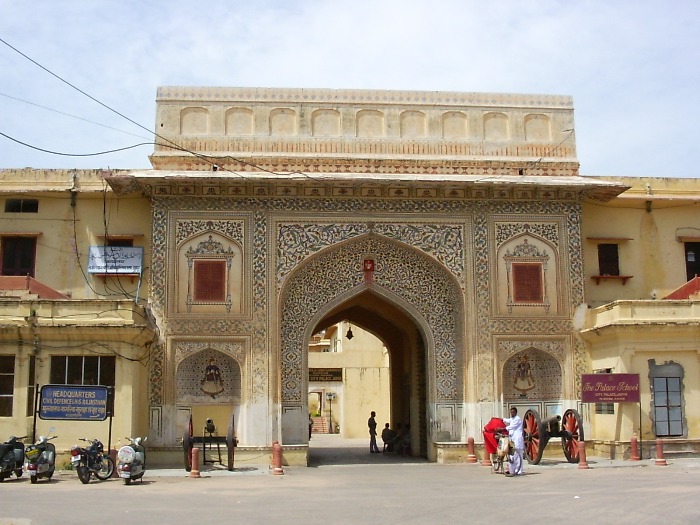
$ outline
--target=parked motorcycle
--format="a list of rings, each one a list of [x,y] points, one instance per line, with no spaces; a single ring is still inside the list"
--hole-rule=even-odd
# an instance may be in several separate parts
[[[42,478],[51,479],[55,470],[55,463],[56,453],[54,444],[48,442],[58,436],[53,436],[49,437],[45,436],[40,436],[36,444],[25,447],[25,469],[30,477],[32,485]]]
[[[76,445],[71,448],[71,462],[75,469],[81,482],[85,484],[89,483],[91,475],[94,474],[97,479],[104,480],[108,479],[113,474],[115,466],[113,459],[104,453],[104,447],[101,441],[94,439],[80,438],[80,440],[91,444],[86,448]]]
[[[0,482],[10,477],[13,471],[17,478],[21,477],[22,473],[22,467],[24,460],[24,445],[21,441],[28,436],[18,437],[12,436],[5,442],[0,444]]]
[[[146,464],[145,447],[143,444],[147,439],[147,437],[142,438],[138,437],[135,438],[127,437],[130,443],[120,448],[117,455],[117,470],[119,477],[121,477],[126,485],[131,484],[132,480],[142,479],[146,469]]]

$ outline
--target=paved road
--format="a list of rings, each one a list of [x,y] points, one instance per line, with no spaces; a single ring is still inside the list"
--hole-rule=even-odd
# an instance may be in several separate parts
[[[682,524],[700,523],[700,459],[669,460],[668,467],[655,466],[653,461],[629,462],[589,458],[590,470],[583,470],[553,457],[536,466],[526,465],[526,476],[513,478],[492,474],[489,468],[476,465],[438,465],[419,460],[368,453],[365,441],[342,441],[336,436],[313,437],[311,467],[286,467],[284,475],[273,476],[266,465],[236,465],[236,471],[202,470],[202,479],[190,479],[183,470],[150,470],[144,482],[126,487],[119,479],[82,485],[73,472],[59,472],[52,482],[32,485],[26,479],[6,481],[0,485],[0,525],[121,524],[135,523],[183,525],[193,523],[277,524],[302,525],[330,524],[399,525],[503,522],[508,517],[527,523],[606,524],[649,523]]]

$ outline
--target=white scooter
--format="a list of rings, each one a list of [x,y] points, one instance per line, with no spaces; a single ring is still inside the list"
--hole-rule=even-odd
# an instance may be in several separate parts
[[[49,441],[58,437],[54,435],[50,437],[44,436],[40,436],[36,444],[25,447],[25,471],[29,474],[31,483],[37,483],[38,479],[45,478],[51,480],[55,470],[55,461],[56,455],[55,446]]]
[[[147,439],[147,437],[142,438],[138,437],[134,438],[127,437],[131,445],[126,445],[120,448],[117,454],[117,470],[119,477],[123,479],[126,485],[130,485],[133,480],[142,479],[146,469],[146,463],[145,448],[143,444]]]

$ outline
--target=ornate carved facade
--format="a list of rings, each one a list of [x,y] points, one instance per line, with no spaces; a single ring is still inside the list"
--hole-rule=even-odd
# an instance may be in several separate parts
[[[264,446],[277,438],[287,445],[306,444],[308,363],[306,354],[309,338],[322,327],[352,311],[357,323],[382,336],[382,323],[402,335],[391,350],[393,393],[409,392],[409,400],[392,395],[392,408],[409,418],[418,453],[435,460],[440,441],[463,442],[480,429],[484,420],[503,410],[502,402],[554,411],[576,403],[576,378],[588,368],[582,343],[573,335],[572,316],[584,297],[580,202],[585,198],[607,200],[624,189],[623,185],[579,178],[573,138],[571,100],[565,97],[398,92],[162,88],[159,92],[157,126],[159,145],[151,158],[156,170],[107,177],[113,188],[120,193],[139,191],[150,197],[153,208],[151,305],[164,342],[150,364],[150,403],[159,422],[161,444],[173,444],[178,410],[192,410],[199,398],[191,356],[201,353],[198,364],[219,360],[237,374],[239,391],[229,391],[220,399],[235,411],[241,445]],[[222,284],[209,295],[195,274],[198,260],[204,283],[210,270]]]

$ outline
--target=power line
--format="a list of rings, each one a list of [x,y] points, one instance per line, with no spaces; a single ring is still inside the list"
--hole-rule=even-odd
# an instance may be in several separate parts
[[[91,153],[80,153],[82,154],[59,152],[38,147],[22,141],[0,131],[0,135],[12,141],[29,148],[46,153],[55,155],[71,157],[85,157],[96,156],[119,152],[146,145],[153,145],[153,142],[145,142],[121,148],[99,152]]]
[[[33,106],[66,116],[102,127],[139,138],[148,138],[116,128],[75,115],[58,110],[16,97],[0,92],[0,96],[1,96]]]
[[[209,163],[213,168],[217,164],[211,160],[217,157],[210,157],[202,155],[177,145],[176,143],[149,129],[106,104],[97,99],[39,63],[0,37],[0,42],[19,54],[49,74],[105,108],[121,117],[165,142],[170,144],[154,143],[156,145],[170,147],[190,154]],[[280,175],[279,173],[265,169],[258,165],[253,164],[229,155],[222,158],[229,158],[246,165],[252,166],[262,171],[273,174]],[[223,170],[246,179],[249,178],[237,172],[225,168]],[[302,172],[295,172],[312,180],[316,180],[314,177]],[[123,150],[114,150],[108,152],[119,151]]]

